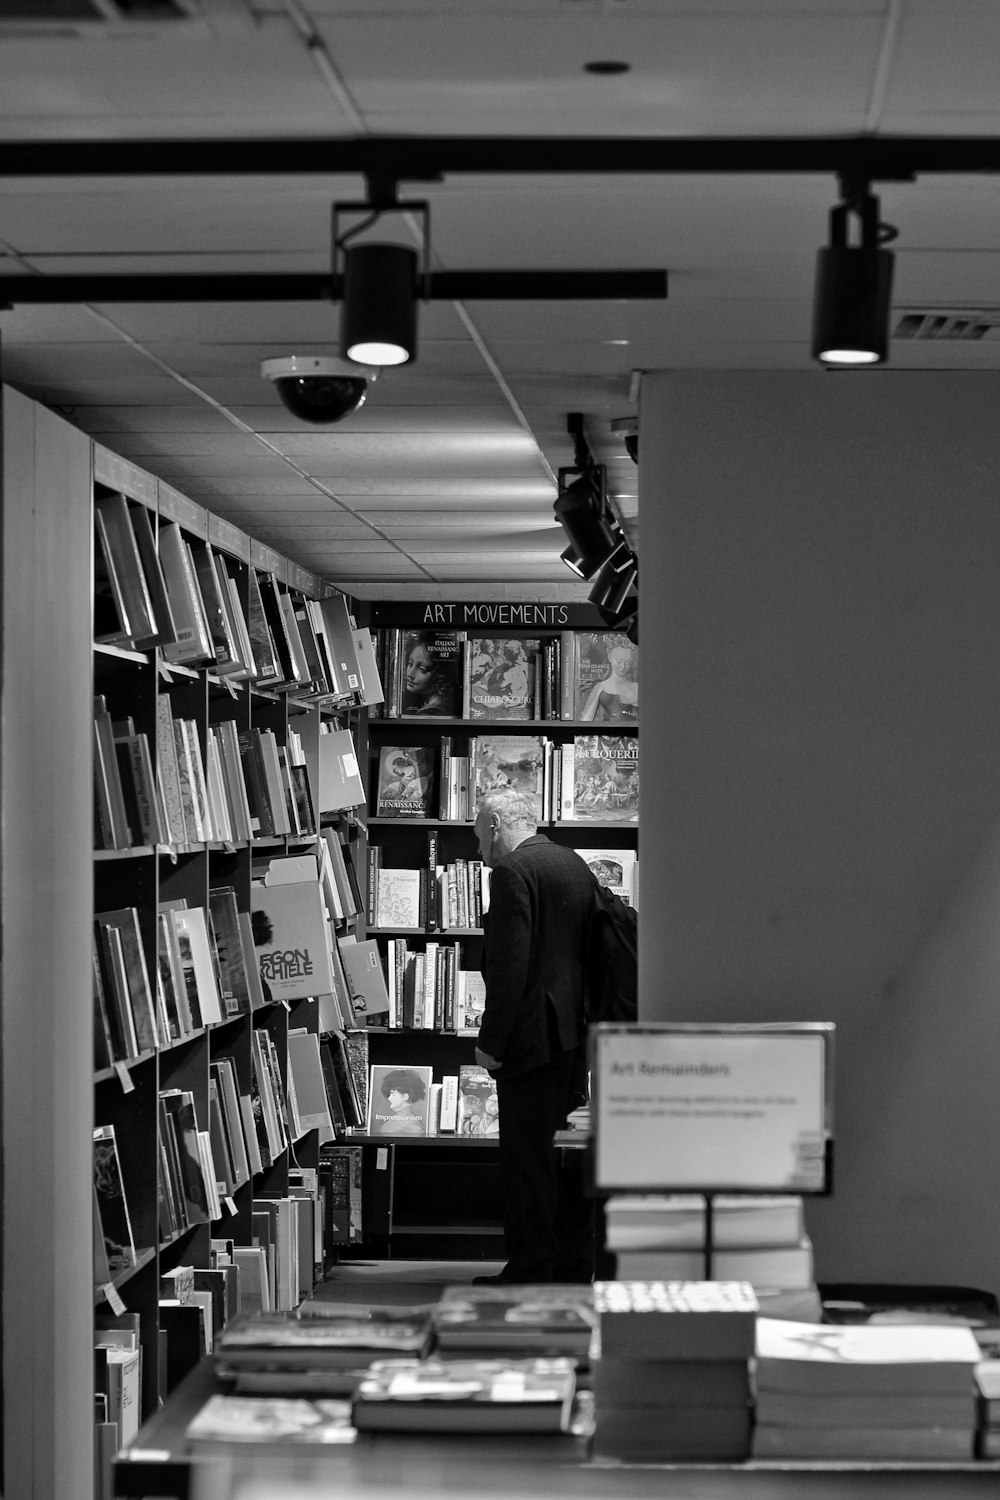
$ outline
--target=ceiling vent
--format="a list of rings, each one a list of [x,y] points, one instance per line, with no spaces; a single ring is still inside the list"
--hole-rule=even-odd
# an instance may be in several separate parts
[[[246,0],[0,0],[0,33],[7,36],[35,36],[49,38],[56,36],[84,36],[92,38],[104,31],[145,31],[151,28],[223,22],[231,26],[234,22],[245,25],[252,19]]]
[[[892,333],[892,338],[925,341],[980,341],[1000,328],[1000,308],[976,308],[959,310],[931,309],[907,311],[901,314]]]

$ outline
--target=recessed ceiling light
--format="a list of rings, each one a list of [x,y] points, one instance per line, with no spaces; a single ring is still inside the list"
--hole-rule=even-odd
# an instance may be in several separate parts
[[[594,75],[609,76],[624,74],[631,70],[631,64],[623,61],[609,60],[595,60],[584,65],[584,71]]]

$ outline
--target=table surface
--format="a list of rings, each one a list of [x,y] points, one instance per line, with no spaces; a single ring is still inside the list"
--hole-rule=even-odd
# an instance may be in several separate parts
[[[332,1493],[344,1500],[438,1500],[518,1496],[520,1500],[681,1500],[866,1500],[877,1493],[880,1500],[956,1500],[1000,1495],[1000,1462],[921,1464],[839,1462],[754,1461],[738,1466],[638,1464],[588,1458],[586,1439],[533,1435],[364,1433],[353,1443],[319,1449],[291,1443],[191,1445],[184,1436],[186,1425],[208,1398],[218,1390],[212,1358],[205,1359],[180,1383],[163,1407],[143,1427],[131,1448],[115,1464],[116,1497],[177,1496],[182,1500],[254,1500],[327,1500]]]

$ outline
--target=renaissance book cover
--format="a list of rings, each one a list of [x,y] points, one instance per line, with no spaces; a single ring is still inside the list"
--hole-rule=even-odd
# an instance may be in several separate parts
[[[434,792],[435,750],[429,746],[383,745],[380,749],[375,814],[380,817],[413,818],[427,818],[436,810]]]
[[[468,646],[464,716],[473,719],[496,720],[529,720],[534,718],[536,676],[540,645],[538,639],[469,637]]]
[[[616,723],[636,723],[638,719],[638,647],[620,632],[577,632],[574,639],[575,701],[575,717],[585,721]]]
[[[493,791],[517,789],[533,798],[539,820],[543,814],[545,775],[545,740],[541,735],[502,735],[480,734],[473,741],[473,768],[474,802],[477,807],[484,796]]]
[[[634,735],[577,735],[571,745],[563,746],[560,819],[585,822],[611,822],[630,823],[638,821],[639,788],[638,742]]]

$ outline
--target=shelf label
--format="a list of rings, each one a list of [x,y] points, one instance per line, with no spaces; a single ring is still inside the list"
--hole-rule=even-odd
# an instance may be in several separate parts
[[[122,1315],[126,1310],[125,1304],[114,1285],[110,1282],[103,1285],[102,1290],[105,1298],[115,1315]]]
[[[226,1206],[229,1212],[233,1216],[238,1216],[238,1208],[232,1196],[227,1195],[224,1200]]]
[[[386,1171],[388,1168],[388,1147],[378,1147],[376,1154],[376,1171]]]
[[[128,1093],[134,1091],[134,1084],[127,1067],[124,1062],[119,1061],[114,1064],[114,1069],[118,1076],[124,1093]]]

